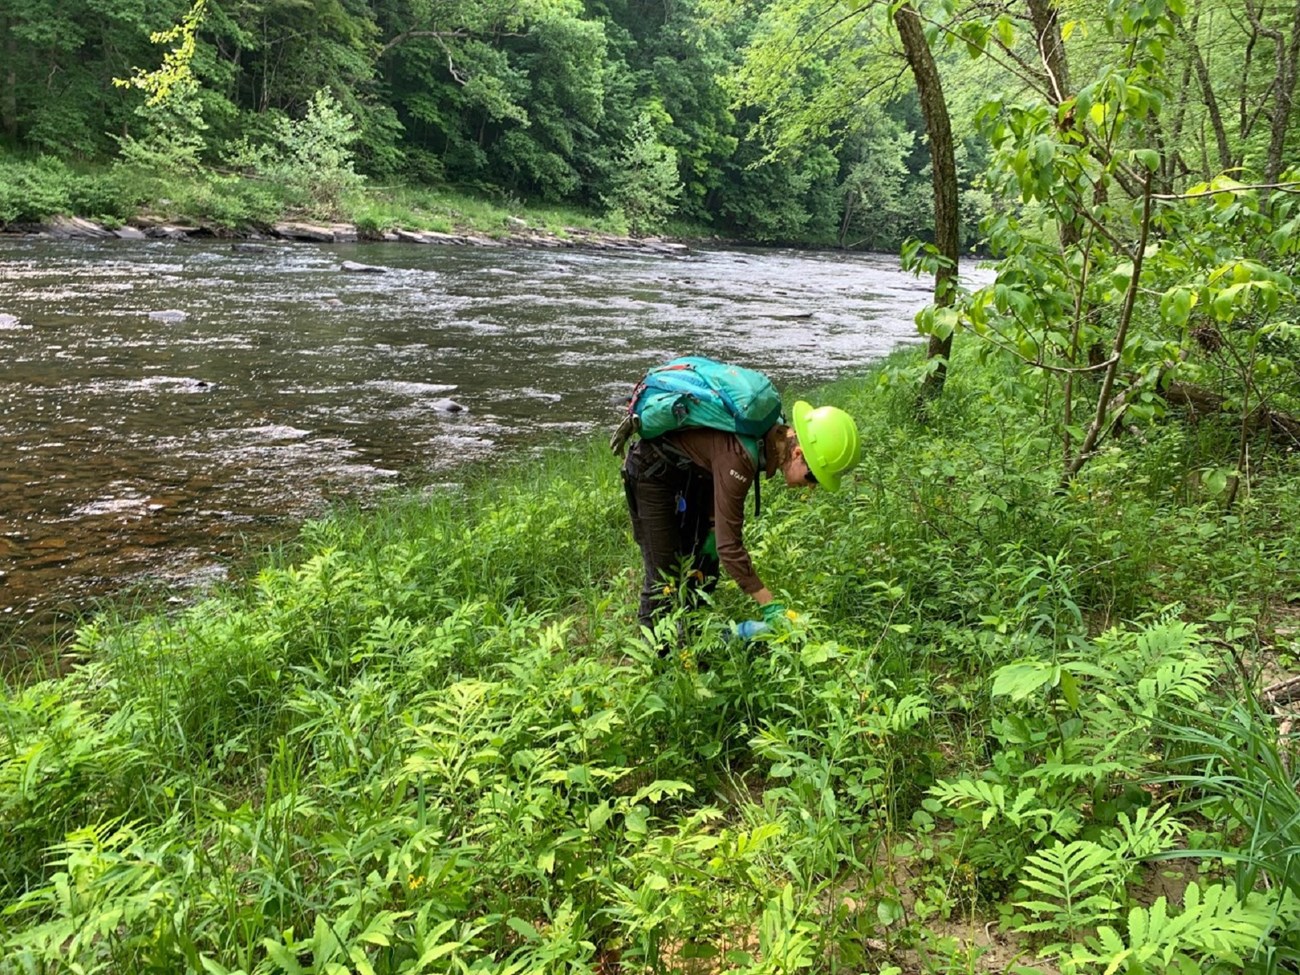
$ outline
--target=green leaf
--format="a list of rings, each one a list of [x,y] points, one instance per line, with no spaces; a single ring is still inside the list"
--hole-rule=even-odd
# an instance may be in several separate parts
[[[533,925],[528,921],[518,917],[511,917],[506,921],[509,927],[528,941],[533,942],[540,941],[541,937],[539,933]]]
[[[649,815],[647,809],[640,805],[636,805],[624,812],[624,830],[629,840],[635,842],[648,835],[648,821]]]
[[[1148,172],[1154,172],[1158,170],[1160,161],[1158,152],[1153,149],[1137,149],[1132,152],[1134,157]]]
[[[1077,682],[1071,673],[1066,670],[1061,670],[1059,685],[1063,698],[1071,709],[1078,710],[1080,701]]]
[[[653,803],[659,802],[666,796],[674,796],[685,793],[692,793],[695,789],[688,783],[677,780],[656,780],[638,791],[632,799],[634,804],[639,803],[647,799]]]
[[[900,901],[892,898],[882,898],[877,905],[877,916],[880,923],[883,927],[888,927],[904,918],[903,906]]]
[[[304,975],[304,971],[294,954],[283,943],[268,939],[263,939],[263,944],[271,960],[278,966],[279,970],[292,975]]]
[[[593,832],[599,831],[603,827],[613,814],[613,809],[611,804],[607,799],[594,807],[589,814],[587,818],[588,828]]]
[[[1023,661],[1002,667],[995,673],[992,696],[1010,696],[1012,700],[1022,700],[1056,679],[1057,668],[1053,665],[1037,661]]]

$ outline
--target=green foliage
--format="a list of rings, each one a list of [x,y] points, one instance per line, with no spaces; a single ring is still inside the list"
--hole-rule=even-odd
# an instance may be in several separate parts
[[[927,182],[913,157],[897,172],[898,149],[884,136],[878,153],[819,135],[790,159],[771,160],[757,143],[758,116],[738,117],[719,79],[731,70],[759,24],[747,16],[719,24],[707,5],[692,1],[667,8],[546,2],[431,5],[423,0],[215,5],[174,0],[146,9],[79,0],[66,5],[21,4],[0,23],[13,40],[4,51],[17,70],[0,81],[0,139],[67,158],[71,153],[103,162],[116,144],[124,171],[105,187],[123,192],[96,212],[123,218],[147,208],[231,226],[263,220],[276,207],[338,218],[359,175],[432,187],[452,185],[499,198],[609,210],[612,224],[639,231],[659,228],[679,208],[693,223],[756,239],[829,243],[840,239],[846,199],[854,198],[858,240],[889,247],[900,237],[900,223]],[[217,161],[230,162],[276,185],[263,193],[230,180]],[[648,112],[653,139],[637,127]],[[195,183],[192,193],[177,190],[183,180]]]
[[[0,160],[0,224],[35,222],[52,215],[69,212],[72,208],[74,176],[67,166],[55,157],[41,156],[30,162],[11,159]]]
[[[1061,448],[1063,487],[1123,431],[1140,432],[1172,405],[1162,395],[1181,382],[1211,388],[1212,413],[1235,419],[1239,437],[1213,465],[1208,484],[1230,507],[1240,495],[1256,412],[1267,402],[1290,403],[1281,378],[1295,371],[1288,335],[1297,304],[1290,236],[1296,208],[1288,194],[1265,194],[1220,176],[1183,193],[1158,192],[1170,163],[1160,114],[1180,86],[1178,66],[1166,56],[1185,8],[1174,3],[1108,9],[1093,28],[1126,55],[1088,63],[1092,73],[1072,72],[1077,91],[990,100],[979,115],[995,155],[987,178],[993,191],[1024,206],[989,215],[984,226],[990,246],[999,256],[997,280],[948,308],[927,310],[920,322],[923,332],[944,338],[960,327],[1019,364],[1024,381],[1035,383]],[[1011,41],[1011,23],[969,21],[957,33],[976,55]]]
[[[0,940],[15,971],[75,965],[87,971],[504,971],[671,967],[691,958],[748,971],[889,967],[913,944],[941,971],[961,970],[977,949],[931,934],[939,919],[981,926],[999,903],[1005,932],[1062,969],[1101,974],[1117,960],[1153,971],[1257,965],[1294,927],[1293,790],[1281,789],[1282,752],[1266,721],[1233,711],[1214,640],[1247,643],[1261,608],[1241,603],[1194,625],[1185,610],[1148,611],[1172,594],[1197,604],[1219,585],[1268,597],[1295,589],[1291,533],[1294,469],[1276,468],[1277,494],[1252,493],[1238,517],[1260,519],[1255,553],[1235,549],[1225,517],[1169,501],[1164,482],[1101,463],[1087,473],[1088,493],[1059,494],[1035,447],[999,432],[1031,428],[1036,404],[1003,396],[1004,369],[959,352],[950,394],[971,407],[946,430],[916,426],[904,375],[917,356],[823,394],[856,412],[867,453],[859,480],[834,496],[776,492],[746,536],[758,564],[799,616],[786,631],[745,646],[725,640],[722,619],[747,613],[748,598],[724,583],[706,609],[676,611],[662,626],[679,648],[662,661],[635,626],[636,563],[616,467],[599,443],[444,488],[307,523],[297,546],[238,587],[164,616],[88,623],[71,650],[83,663],[66,676],[6,691],[0,706],[0,866]],[[1180,898],[1143,896],[1147,866],[1174,855],[1199,857],[1207,873],[1240,862],[1236,885],[1207,877]],[[1179,579],[1162,570],[1165,558],[1197,567]],[[1153,467],[1169,453],[1158,437],[1145,446]]]
[[[1168,734],[1180,749],[1172,768],[1171,780],[1194,790],[1191,806],[1227,841],[1221,847],[1202,840],[1198,847],[1206,855],[1222,855],[1233,871],[1237,889],[1250,890],[1263,886],[1285,892],[1282,900],[1273,906],[1275,911],[1286,915],[1300,909],[1300,793],[1296,790],[1300,772],[1294,761],[1297,739],[1295,732],[1279,726],[1273,713],[1249,693],[1243,700],[1225,703],[1208,712],[1184,708],[1170,717]],[[1275,963],[1294,963],[1300,956],[1300,942],[1294,926],[1265,952]],[[1239,848],[1228,838],[1237,836],[1245,838]]]
[[[161,66],[152,72],[138,68],[130,79],[113,78],[113,85],[143,91],[148,97],[135,111],[143,123],[143,136],[127,134],[116,138],[121,149],[121,161],[124,166],[155,178],[182,176],[197,172],[206,145],[203,134],[207,127],[202,117],[202,107],[199,96],[200,85],[192,70],[197,41],[197,32],[205,14],[207,0],[194,0],[193,5],[180,24],[168,30],[151,33],[150,42],[156,44],[177,43],[164,56]]]
[[[628,134],[628,140],[616,163],[617,168],[605,199],[609,207],[625,216],[632,231],[636,233],[650,233],[660,228],[673,211],[682,191],[675,151],[659,142],[649,114],[642,112]]]
[[[42,155],[31,159],[0,156],[0,225],[11,224],[39,223],[55,215],[87,214],[100,219],[119,219],[128,215],[137,202],[117,181],[116,173],[75,169],[55,157]]]
[[[1194,882],[1186,890],[1182,912],[1171,916],[1166,898],[1159,896],[1149,909],[1135,906],[1129,914],[1126,932],[1117,932],[1111,925],[1099,925],[1096,937],[1074,947],[1062,964],[1062,972],[1135,970],[1173,973],[1200,969],[1199,958],[1222,964],[1222,970],[1241,970],[1245,962],[1264,945],[1279,919],[1265,897],[1254,893],[1242,897],[1233,886],[1212,885],[1203,890]]]
[[[337,216],[341,211],[345,195],[359,187],[363,180],[353,167],[352,145],[358,137],[352,116],[343,111],[337,100],[326,90],[315,92],[302,119],[278,118],[270,142],[256,147],[245,143],[235,149],[231,161],[255,176],[286,188],[307,212],[324,217]]]

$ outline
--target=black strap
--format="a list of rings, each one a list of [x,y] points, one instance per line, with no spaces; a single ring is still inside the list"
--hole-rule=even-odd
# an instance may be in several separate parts
[[[658,458],[668,465],[682,470],[686,470],[695,466],[689,455],[666,440],[658,438],[653,438],[642,441]]]

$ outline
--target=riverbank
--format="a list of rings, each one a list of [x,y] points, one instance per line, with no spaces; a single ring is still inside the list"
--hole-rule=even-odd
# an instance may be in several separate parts
[[[662,235],[629,232],[628,222],[616,214],[591,213],[571,207],[493,199],[453,189],[415,186],[362,186],[336,198],[326,206],[302,207],[291,188],[240,175],[205,170],[164,180],[116,165],[80,171],[47,159],[27,162],[0,159],[0,235],[36,235],[64,239],[215,239],[256,242],[270,240],[328,242],[378,241],[485,246],[521,246],[681,253],[689,243],[729,244],[705,228],[674,221],[663,228]]]
[[[1011,377],[960,349],[930,426],[912,419],[914,352],[816,394],[853,411],[863,432],[864,464],[840,493],[772,491],[746,536],[763,578],[799,615],[786,632],[750,646],[726,639],[726,621],[751,616],[754,606],[728,581],[707,611],[675,613],[664,633],[687,633],[678,652],[661,661],[634,627],[638,568],[615,464],[599,441],[479,473],[460,489],[392,499],[379,509],[308,522],[297,546],[250,581],[170,616],[96,622],[79,633],[74,674],[6,695],[0,797],[0,938],[21,965],[82,965],[88,970],[328,971],[330,965],[396,971],[768,971],[991,972],[1101,972],[1125,951],[1209,972],[1246,970],[1267,953],[1296,951],[1296,793],[1271,781],[1293,744],[1252,692],[1296,658],[1292,531],[1300,512],[1300,466],[1285,454],[1259,456],[1250,490],[1231,512],[1193,476],[1214,446],[1170,418],[1095,460],[1066,495],[1059,492],[1038,401],[989,396]]]
[[[11,225],[0,230],[0,236],[44,237],[61,240],[100,240],[111,239],[138,240],[230,240],[234,246],[253,253],[259,242],[355,243],[359,242],[562,248],[577,248],[600,251],[629,251],[671,255],[685,253],[690,248],[686,242],[654,236],[637,237],[578,227],[566,227],[555,231],[530,227],[524,218],[512,218],[507,228],[491,234],[473,229],[456,232],[410,229],[365,229],[351,223],[298,220],[284,220],[264,226],[252,226],[236,229],[141,215],[112,226],[83,217],[56,216],[42,222]],[[715,246],[723,242],[713,237],[708,241]]]

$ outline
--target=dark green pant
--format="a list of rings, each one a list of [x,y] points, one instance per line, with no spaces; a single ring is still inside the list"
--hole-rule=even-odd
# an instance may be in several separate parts
[[[623,480],[635,538],[642,552],[644,573],[638,615],[640,624],[652,627],[657,616],[672,605],[678,593],[692,606],[700,592],[710,592],[717,586],[719,567],[717,557],[703,553],[705,542],[712,528],[713,488],[712,476],[682,456],[651,441],[637,441],[630,450],[623,466]]]

